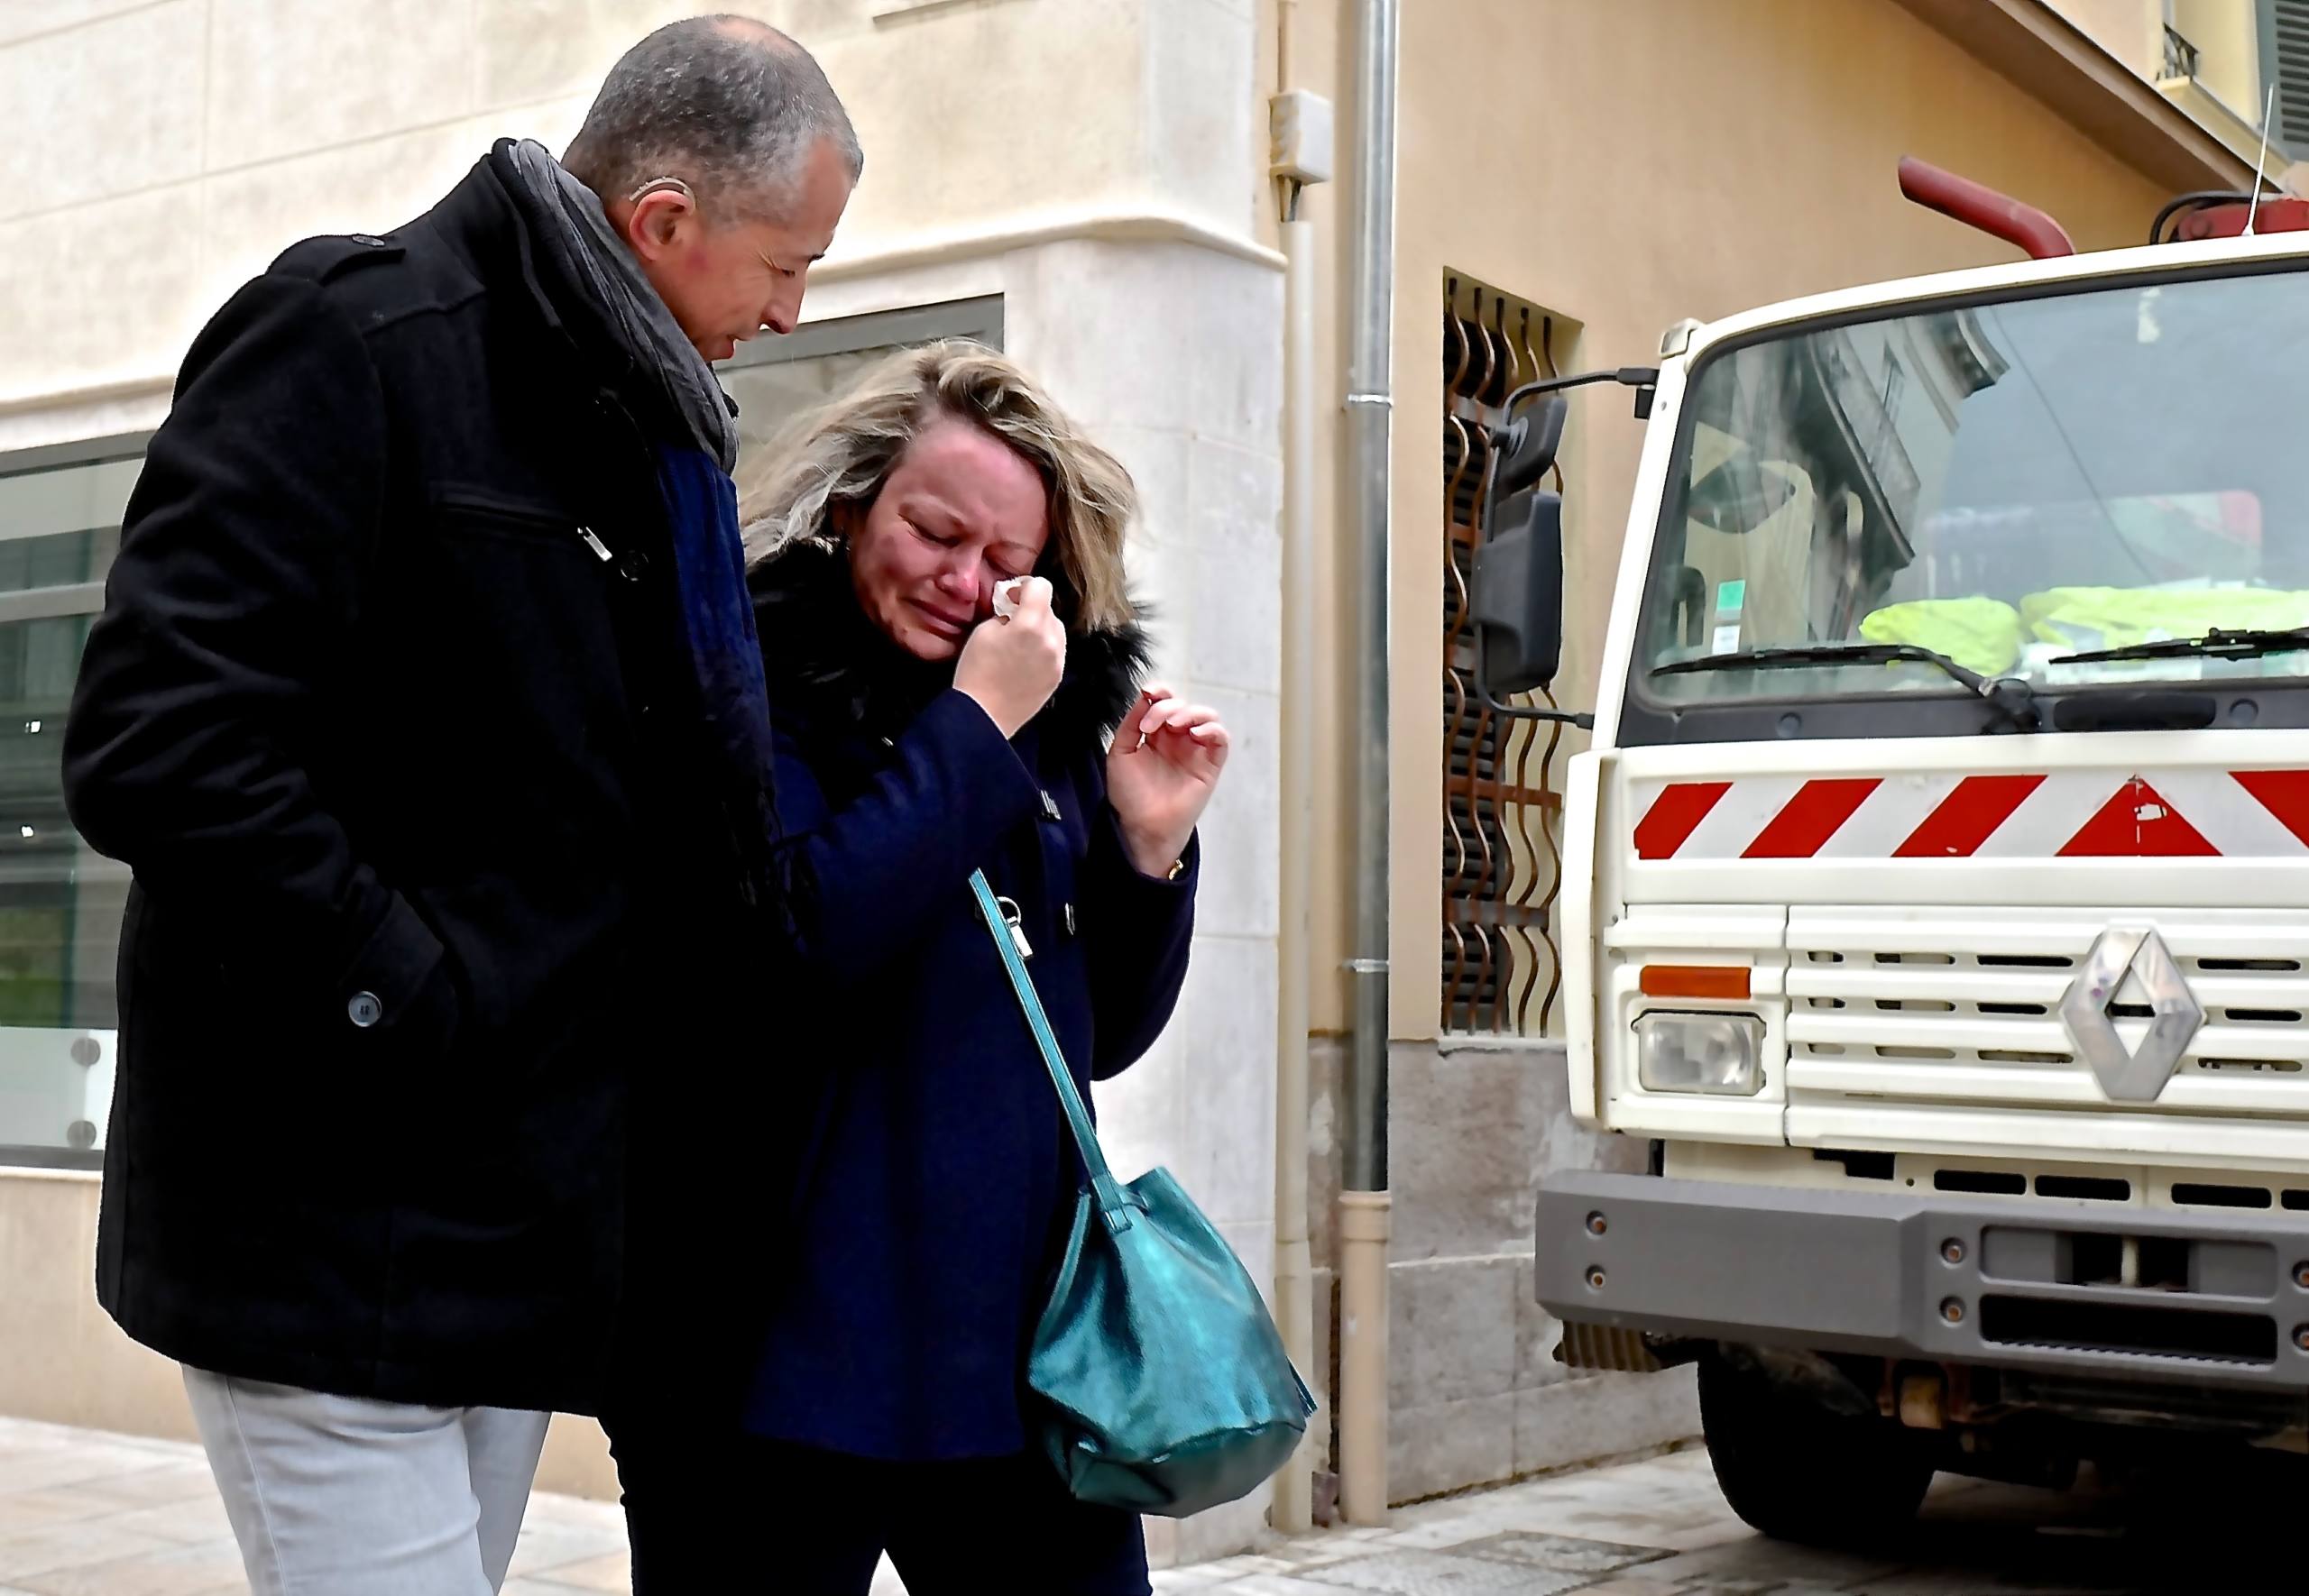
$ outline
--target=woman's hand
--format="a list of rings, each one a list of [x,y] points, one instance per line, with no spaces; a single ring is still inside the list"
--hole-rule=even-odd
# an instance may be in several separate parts
[[[1214,791],[1229,751],[1229,736],[1212,709],[1179,701],[1166,685],[1148,684],[1118,729],[1107,758],[1106,784],[1131,862],[1141,874],[1160,879],[1183,856],[1195,828]]]
[[[1066,643],[1063,624],[1053,611],[1053,584],[1042,578],[1030,578],[1018,587],[1015,612],[980,623],[966,639],[956,665],[953,686],[980,703],[1007,740],[1012,738],[1040,711],[1059,685],[1063,674]]]

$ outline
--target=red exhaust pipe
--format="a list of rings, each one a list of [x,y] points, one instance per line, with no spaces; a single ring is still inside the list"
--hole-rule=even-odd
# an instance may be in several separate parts
[[[1914,157],[1903,157],[1899,165],[1900,185],[1906,198],[2023,249],[2034,260],[2074,255],[2074,244],[2054,218],[2040,209]]]

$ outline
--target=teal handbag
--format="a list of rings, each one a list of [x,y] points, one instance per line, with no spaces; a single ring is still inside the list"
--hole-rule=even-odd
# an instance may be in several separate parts
[[[1033,1335],[1026,1379],[1043,1409],[1027,1419],[1076,1499],[1152,1515],[1182,1517],[1239,1499],[1276,1473],[1295,1451],[1315,1407],[1252,1280],[1219,1234],[1164,1169],[1119,1185],[1107,1164],[1090,1117],[999,907],[982,871],[970,882],[1055,1089],[1087,1176],[1051,1294]]]

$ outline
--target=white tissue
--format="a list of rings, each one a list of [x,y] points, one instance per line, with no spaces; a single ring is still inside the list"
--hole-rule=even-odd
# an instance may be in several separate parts
[[[996,584],[992,593],[992,610],[997,617],[1007,619],[1016,613],[1018,607],[1018,592],[1025,582],[1031,578],[1020,577]]]

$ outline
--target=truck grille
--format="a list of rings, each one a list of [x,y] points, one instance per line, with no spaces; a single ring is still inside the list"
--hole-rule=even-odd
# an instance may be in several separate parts
[[[2105,911],[1796,909],[1789,916],[1789,1100],[1874,1097],[2152,1113],[2309,1114],[2309,923],[2300,917],[2235,913],[2203,916]],[[2111,1105],[2065,1030],[2058,1008],[2096,940],[2112,925],[2148,925],[2157,930],[2205,1016],[2154,1103]],[[2141,995],[2121,987],[2109,1011],[2129,1049],[2137,1046],[2151,1017]]]

